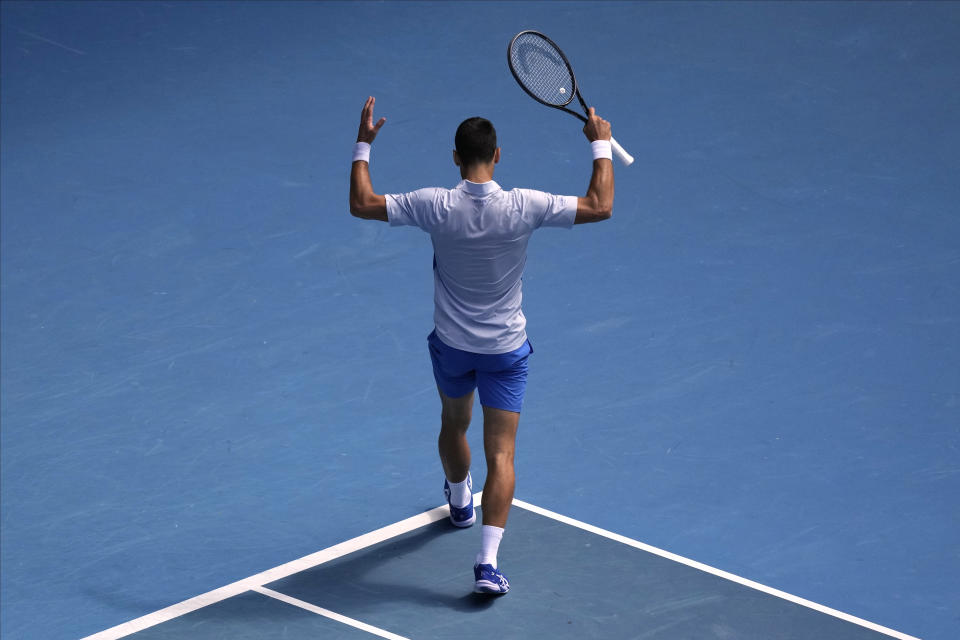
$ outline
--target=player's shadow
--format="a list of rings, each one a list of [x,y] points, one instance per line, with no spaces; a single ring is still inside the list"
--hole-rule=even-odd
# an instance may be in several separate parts
[[[405,610],[412,608],[447,608],[462,612],[476,612],[489,608],[498,597],[472,593],[472,559],[480,540],[479,532],[457,529],[445,519],[420,529],[307,570],[266,586],[280,592],[351,617],[360,617],[372,610],[382,610],[396,605]]]

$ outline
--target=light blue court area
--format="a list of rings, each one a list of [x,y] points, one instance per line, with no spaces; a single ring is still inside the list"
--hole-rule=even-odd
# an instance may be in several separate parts
[[[174,613],[152,615],[90,639],[129,637],[139,640],[185,638],[357,638],[368,637],[440,639],[531,638],[645,638],[653,640],[698,640],[704,638],[737,638],[863,640],[911,637],[756,585],[622,537],[521,502],[516,504],[511,523],[511,552],[501,557],[501,566],[508,571],[514,588],[504,597],[472,594],[472,571],[465,561],[464,546],[477,537],[448,523],[446,508],[432,510],[430,523],[401,523],[386,539],[367,546],[364,539],[345,545],[357,549],[316,565],[324,557],[306,558],[297,563],[308,567],[280,580],[267,582],[263,575],[218,596],[217,601],[168,619]]]
[[[367,637],[369,633],[252,589],[261,586],[406,637],[444,637],[450,627],[526,630],[526,637],[672,637],[828,640],[881,633],[525,508],[515,507],[500,552],[515,591],[483,610],[467,595],[479,532],[449,532],[426,521],[339,556],[340,544],[424,514],[444,501],[436,444],[440,408],[425,340],[432,328],[431,241],[420,231],[353,219],[347,211],[349,163],[362,104],[370,94],[387,122],[372,148],[374,190],[392,193],[459,182],[451,157],[455,127],[466,117],[484,115],[496,125],[503,156],[494,176],[502,186],[584,195],[592,161],[579,120],[532,102],[508,73],[506,45],[522,29],[541,29],[569,54],[584,93],[637,162],[615,167],[616,197],[611,221],[533,234],[524,279],[524,310],[533,347],[516,458],[518,499],[839,612],[926,640],[956,640],[960,614],[960,2],[203,2],[0,1],[0,636],[5,640],[77,640],[189,601],[199,605],[139,633],[180,637]],[[486,477],[478,422],[469,431],[477,491]]]

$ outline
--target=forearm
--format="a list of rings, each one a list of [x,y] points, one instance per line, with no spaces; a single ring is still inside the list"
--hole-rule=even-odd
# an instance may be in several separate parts
[[[369,161],[361,159],[355,159],[352,164],[351,172],[349,202],[351,214],[359,218],[379,220],[386,220],[386,205],[384,196],[376,194],[373,189],[369,168]]]
[[[350,183],[350,208],[352,213],[356,209],[361,208],[374,194],[370,175],[368,162],[360,160],[356,160],[352,162]]]
[[[575,224],[597,222],[609,219],[612,215],[614,192],[614,181],[612,159],[610,123],[596,115],[594,108],[590,107],[588,111],[588,117],[584,127],[584,134],[591,143],[593,158],[592,173],[586,195],[578,199]]]
[[[612,215],[612,211],[614,195],[614,178],[612,160],[605,158],[598,158],[593,160],[593,169],[586,195],[578,199],[577,211],[575,220],[575,224],[598,222],[609,219]]]
[[[586,197],[591,200],[597,210],[601,212],[611,213],[614,199],[614,174],[612,161],[605,158],[593,160],[593,169]]]
[[[388,221],[385,197],[374,193],[369,171],[370,146],[386,119],[381,117],[375,126],[373,122],[373,110],[375,101],[372,96],[367,99],[361,114],[361,121],[353,156],[350,184],[349,205],[351,214],[359,218]]]

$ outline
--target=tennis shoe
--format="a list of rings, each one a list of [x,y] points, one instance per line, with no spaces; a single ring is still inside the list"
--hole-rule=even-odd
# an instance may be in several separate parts
[[[474,566],[475,584],[475,593],[498,594],[506,594],[510,587],[507,578],[502,574],[500,570],[489,564],[478,564]]]
[[[464,507],[455,507],[451,502],[451,491],[446,478],[444,484],[444,494],[449,506],[450,514],[450,520],[453,525],[460,528],[464,528],[472,526],[475,522],[476,518],[473,501],[472,490],[472,478],[468,471],[467,482],[468,489],[471,493],[470,501]]]

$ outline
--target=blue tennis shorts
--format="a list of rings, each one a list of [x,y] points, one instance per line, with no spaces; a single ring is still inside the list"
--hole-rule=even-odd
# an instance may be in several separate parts
[[[434,330],[428,337],[428,341],[435,379],[440,390],[448,397],[459,398],[477,389],[482,406],[516,412],[521,412],[526,387],[529,355],[533,353],[532,345],[527,340],[519,349],[503,354],[479,354],[461,350],[448,346],[439,339]]]

